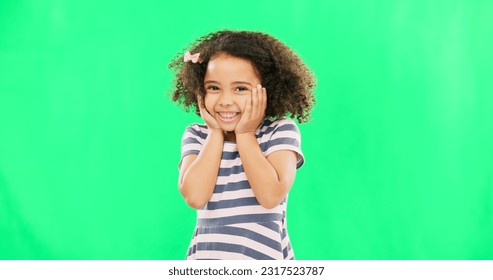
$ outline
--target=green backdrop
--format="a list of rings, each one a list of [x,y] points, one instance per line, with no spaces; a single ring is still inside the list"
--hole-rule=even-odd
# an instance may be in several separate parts
[[[288,210],[289,230],[297,259],[493,259],[493,12],[493,2],[489,0],[431,1],[427,0],[271,1],[118,1],[20,0],[3,2],[0,6],[0,259],[184,259],[195,223],[195,213],[182,199],[177,189],[181,137],[186,125],[201,119],[180,109],[167,98],[172,78],[166,64],[179,52],[200,35],[223,28],[265,31],[282,40],[296,51],[316,73],[318,84],[312,122],[300,125],[306,164],[299,171],[290,195]]]

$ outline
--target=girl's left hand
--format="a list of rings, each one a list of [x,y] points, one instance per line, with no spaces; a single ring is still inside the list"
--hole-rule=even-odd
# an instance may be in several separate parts
[[[253,88],[250,97],[247,99],[245,109],[235,129],[235,133],[236,135],[244,133],[255,133],[257,128],[263,120],[265,115],[265,111],[267,103],[266,89],[259,84]]]

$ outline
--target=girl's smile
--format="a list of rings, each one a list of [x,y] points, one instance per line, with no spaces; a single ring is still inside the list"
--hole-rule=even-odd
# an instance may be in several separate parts
[[[217,117],[218,115],[221,120],[222,121],[228,123],[234,122],[239,118],[240,114],[239,112],[231,112],[227,111],[229,112],[217,112]]]

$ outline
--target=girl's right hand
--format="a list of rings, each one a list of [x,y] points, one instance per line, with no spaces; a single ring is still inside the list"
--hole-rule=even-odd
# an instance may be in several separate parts
[[[197,95],[197,99],[201,116],[204,120],[209,129],[220,130],[222,130],[221,129],[216,119],[209,113],[205,107],[205,104],[202,97],[199,95]]]

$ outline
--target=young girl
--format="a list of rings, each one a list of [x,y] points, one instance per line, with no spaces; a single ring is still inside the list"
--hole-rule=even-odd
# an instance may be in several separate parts
[[[300,122],[306,122],[314,102],[313,91],[315,83],[312,73],[296,54],[280,41],[266,34],[255,32],[218,31],[199,38],[184,55],[180,53],[168,66],[176,73],[175,86],[172,99],[182,105],[188,112],[191,107],[204,121],[206,125],[194,124],[187,127],[183,136],[179,180],[179,189],[186,202],[197,211],[197,223],[186,259],[295,259],[287,232],[286,223],[286,211],[287,195],[294,181],[297,168],[301,167],[304,161],[300,145],[301,141],[298,127],[291,118],[295,118]]]

